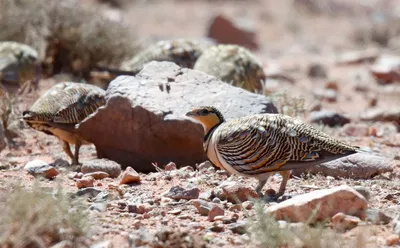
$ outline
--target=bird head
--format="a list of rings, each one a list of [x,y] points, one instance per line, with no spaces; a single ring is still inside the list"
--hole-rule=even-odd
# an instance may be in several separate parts
[[[199,122],[203,125],[204,128],[206,133],[215,126],[220,124],[225,121],[225,120],[221,113],[215,107],[209,106],[201,106],[203,107],[196,108],[186,113],[186,117],[187,116]]]

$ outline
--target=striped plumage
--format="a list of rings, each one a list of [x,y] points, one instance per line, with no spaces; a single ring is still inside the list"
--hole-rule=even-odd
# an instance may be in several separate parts
[[[283,196],[291,169],[306,167],[337,159],[357,152],[359,148],[340,141],[295,118],[280,114],[259,114],[226,121],[222,115],[216,108],[207,106],[194,109],[186,114],[188,116],[198,121],[203,125],[205,133],[203,145],[208,157],[215,165],[232,173],[248,177],[253,177],[260,180],[256,190],[261,197],[261,191],[270,175],[276,172],[280,172],[283,178],[278,194],[274,197]]]
[[[32,128],[50,135],[54,135],[58,137],[62,143],[64,150],[71,159],[73,165],[79,164],[79,149],[82,144],[89,144],[89,142],[80,137],[74,130],[76,125],[98,109],[98,107],[102,106],[106,103],[104,90],[96,86],[89,84],[69,82],[62,82],[55,85],[39,98],[28,111],[24,111],[22,118]],[[75,144],[75,155],[72,154],[69,144]]]
[[[121,65],[121,70],[131,71],[135,74],[142,70],[144,65],[149,62],[154,61],[168,61],[173,62],[181,67],[188,68],[193,68],[195,62],[205,49],[214,44],[212,41],[206,40],[185,39],[181,39],[163,40],[156,42],[137,54],[132,60],[125,62]]]
[[[218,78],[222,81],[247,90],[253,92],[257,92],[261,91],[266,76],[261,64],[253,54],[248,49],[238,45],[224,44],[218,44],[220,45],[213,46],[204,51],[202,55],[198,58],[193,69],[201,71]]]

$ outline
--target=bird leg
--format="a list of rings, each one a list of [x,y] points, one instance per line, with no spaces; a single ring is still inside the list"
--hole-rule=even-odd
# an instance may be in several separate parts
[[[259,182],[255,190],[256,190],[257,193],[259,197],[260,198],[264,197],[263,196],[262,192],[261,194],[262,189],[266,183],[268,178],[267,179],[261,180],[259,180]]]
[[[81,142],[79,141],[78,140],[75,144],[74,158],[72,160],[72,165],[79,165],[79,150],[81,146]]]
[[[280,185],[280,187],[278,192],[279,193],[275,195],[276,199],[277,199],[284,194],[288,180],[289,180],[291,173],[291,171],[289,170],[285,171],[281,171],[280,174],[282,177],[282,181]]]
[[[62,144],[62,147],[65,153],[66,153],[73,161],[74,157],[70,149],[70,147],[69,143],[63,140],[61,140]]]

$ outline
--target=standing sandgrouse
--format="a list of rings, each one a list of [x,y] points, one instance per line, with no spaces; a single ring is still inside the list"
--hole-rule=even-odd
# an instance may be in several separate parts
[[[104,90],[96,86],[90,84],[67,82],[62,82],[55,85],[51,88],[34,103],[30,110],[24,111],[22,118],[29,126],[44,133],[58,137],[62,143],[64,151],[72,160],[72,165],[79,165],[79,150],[81,145],[90,143],[78,135],[75,131],[75,125],[79,123],[95,111],[98,107],[103,106],[106,102]],[[76,149],[73,155],[70,149],[70,144],[74,144]]]
[[[247,177],[254,177],[260,181],[256,189],[258,196],[262,197],[261,191],[270,176],[278,171],[282,176],[282,181],[278,192],[273,198],[277,199],[284,194],[291,169],[302,168],[315,165],[340,158],[357,152],[359,147],[348,145],[332,137],[297,119],[281,114],[259,114],[226,121],[222,115],[215,107],[198,107],[185,115],[202,123],[205,133],[203,146],[208,157],[215,165],[232,173]]]
[[[262,90],[266,76],[261,63],[253,54],[250,50],[238,45],[226,44],[221,44],[212,46],[205,50],[203,52],[196,62],[193,69],[201,71],[218,78],[222,81],[237,87],[240,87],[251,92],[258,92]]]

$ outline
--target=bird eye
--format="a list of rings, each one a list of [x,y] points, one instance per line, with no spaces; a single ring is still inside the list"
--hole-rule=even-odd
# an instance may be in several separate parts
[[[199,114],[202,115],[206,115],[210,112],[206,109],[203,109],[199,111]]]

